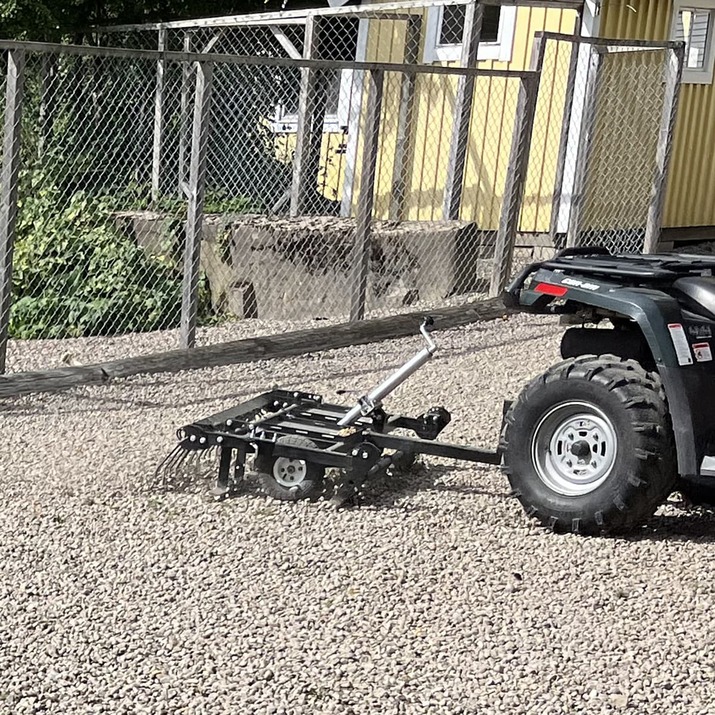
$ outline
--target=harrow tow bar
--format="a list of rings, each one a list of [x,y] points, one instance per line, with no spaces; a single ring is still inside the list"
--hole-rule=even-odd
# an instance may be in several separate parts
[[[427,344],[424,348],[385,380],[366,395],[362,396],[358,401],[337,424],[342,427],[350,426],[361,417],[369,415],[379,406],[382,400],[430,360],[438,348],[430,334],[435,321],[430,317],[426,317],[420,327],[420,331]]]

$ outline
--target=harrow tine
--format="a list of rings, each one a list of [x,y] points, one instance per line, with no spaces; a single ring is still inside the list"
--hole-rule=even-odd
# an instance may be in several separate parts
[[[218,447],[214,446],[197,449],[193,443],[183,440],[176,445],[157,467],[154,473],[154,483],[166,490],[172,482],[180,481],[184,482],[192,480],[186,472],[198,472],[203,461],[207,459],[216,459],[219,451]]]
[[[152,481],[156,488],[166,489],[169,475],[173,472],[176,465],[181,458],[181,452],[183,452],[181,445],[176,445],[157,466],[154,472]]]
[[[190,453],[185,450],[183,446],[180,444],[175,447],[159,465],[156,470],[155,475],[157,476],[162,475],[166,476],[167,474],[175,469],[189,457]]]

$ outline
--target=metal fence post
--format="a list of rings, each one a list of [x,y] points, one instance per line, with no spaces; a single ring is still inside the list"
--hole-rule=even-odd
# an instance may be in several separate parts
[[[306,190],[307,169],[310,162],[309,157],[313,141],[312,136],[315,131],[321,131],[314,126],[316,110],[316,73],[314,69],[303,67],[301,71],[297,129],[293,168],[290,207],[290,215],[294,217],[300,214],[304,208],[304,201]],[[318,37],[318,24],[316,18],[313,14],[309,14],[306,19],[306,25],[304,39],[304,59],[314,59],[317,53]]]
[[[555,241],[558,231],[559,215],[561,206],[569,135],[573,113],[575,82],[577,73],[579,49],[579,44],[571,42],[566,45],[571,48],[571,52],[566,87],[562,125],[557,162],[549,232],[551,239]],[[558,46],[559,40],[552,40]]]
[[[672,50],[667,50],[667,60],[665,70],[665,98],[658,143],[656,161],[656,168],[647,220],[643,253],[656,253],[661,232],[667,185],[668,172],[672,151],[675,125],[677,117],[685,48],[680,47]]]
[[[475,85],[475,75],[466,76],[462,75],[458,80],[448,166],[443,212],[445,220],[458,220],[460,215],[464,177]],[[461,59],[460,66],[473,68],[477,65],[479,42],[482,27],[483,5],[477,0],[472,0],[466,7]]]
[[[580,134],[575,162],[576,169],[574,179],[569,217],[567,239],[567,247],[577,246],[579,238],[585,186],[587,178],[596,113],[597,88],[602,56],[602,52],[608,50],[590,45],[590,56]]]
[[[162,148],[164,124],[163,120],[164,110],[164,92],[165,60],[161,58],[157,60],[154,117],[151,186],[151,195],[152,203],[156,203],[160,195]],[[162,27],[158,32],[158,51],[163,53],[166,49],[166,29]]]
[[[406,190],[410,169],[409,163],[411,154],[410,147],[414,132],[412,127],[414,114],[416,79],[416,72],[403,72],[398,116],[391,198],[389,214],[391,220],[403,220],[406,195]],[[409,64],[416,64],[419,58],[419,39],[421,34],[422,20],[420,16],[411,16],[407,21],[404,63]]]
[[[213,64],[206,62],[196,62],[196,86],[191,149],[185,246],[180,345],[184,349],[194,347],[198,308],[198,289],[204,209],[206,162],[210,122],[211,102],[213,78]]]
[[[490,297],[498,296],[504,288],[509,278],[512,263],[513,251],[519,225],[529,161],[531,143],[540,78],[540,72],[521,79],[513,138],[505,185],[503,202],[495,249],[494,259],[490,284]],[[543,45],[538,52],[543,60]]]
[[[374,192],[379,144],[380,126],[384,78],[384,70],[370,70],[368,80],[368,93],[362,165],[362,173],[356,219],[355,241],[351,269],[351,275],[349,283],[351,289],[350,306],[350,322],[364,319],[365,313],[370,250],[370,236],[374,199]]]
[[[187,149],[187,136],[190,124],[189,119],[189,106],[191,86],[191,65],[187,62],[182,62],[182,76],[180,106],[180,124],[178,158],[178,186],[179,196],[187,196],[188,192],[186,171]],[[185,32],[183,40],[183,51],[188,54],[192,51],[192,37],[190,32]]]
[[[9,50],[8,55],[2,165],[0,179],[0,374],[5,373],[8,341],[12,286],[13,253],[18,206],[18,187],[21,158],[21,121],[24,90],[25,54],[23,50]]]

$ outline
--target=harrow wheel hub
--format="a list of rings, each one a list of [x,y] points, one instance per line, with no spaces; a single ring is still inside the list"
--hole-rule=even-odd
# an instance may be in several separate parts
[[[273,467],[273,476],[279,485],[289,488],[298,485],[306,478],[307,472],[306,462],[302,460],[285,457],[280,457],[275,460]]]

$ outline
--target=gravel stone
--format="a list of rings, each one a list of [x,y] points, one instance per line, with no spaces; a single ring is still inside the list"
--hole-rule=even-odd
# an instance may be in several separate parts
[[[707,713],[715,710],[712,624],[715,515],[707,511],[682,511],[673,500],[639,532],[627,538],[588,538],[555,535],[532,524],[509,494],[506,479],[494,468],[429,458],[420,460],[410,474],[369,483],[355,508],[334,511],[325,504],[280,503],[259,495],[251,483],[239,496],[217,504],[206,500],[203,472],[163,493],[154,488],[153,469],[173,446],[175,428],[276,386],[316,391],[332,401],[349,402],[422,347],[419,337],[295,357],[171,375],[141,376],[107,385],[0,402],[0,713],[149,713],[384,714],[585,713]],[[561,327],[551,318],[522,316],[436,333],[441,348],[436,358],[388,399],[388,410],[416,413],[440,403],[453,412],[444,439],[486,447],[496,444],[504,399],[514,399],[527,380],[557,361]],[[83,360],[104,345],[75,345]]]

